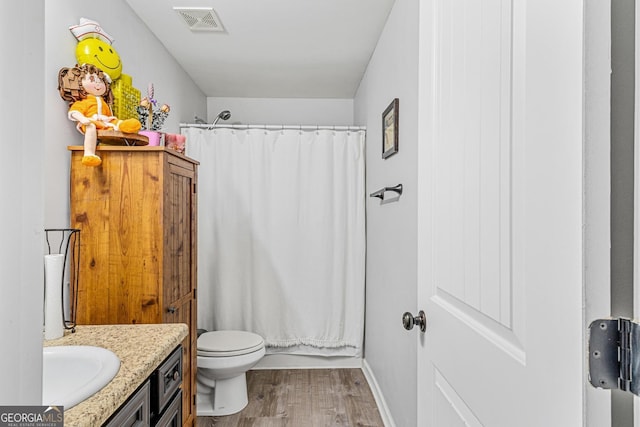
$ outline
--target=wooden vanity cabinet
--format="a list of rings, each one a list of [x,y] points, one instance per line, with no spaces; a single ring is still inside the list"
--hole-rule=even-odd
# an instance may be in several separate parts
[[[148,379],[143,384],[111,418],[105,423],[103,427],[122,427],[151,426],[150,407],[150,384]]]
[[[183,426],[195,425],[195,390],[197,341],[196,328],[196,298],[197,162],[172,150],[159,147],[100,146],[97,153],[102,159],[102,166],[88,167],[81,164],[83,148],[69,147],[71,154],[70,205],[71,227],[80,229],[80,246],[79,281],[75,314],[78,324],[186,323],[189,327],[189,334],[183,342]]]
[[[182,359],[182,349],[176,349],[144,382],[138,389],[109,419],[103,427],[139,427],[143,426],[162,427],[178,426],[182,424],[182,391],[179,387],[182,383],[181,375]]]

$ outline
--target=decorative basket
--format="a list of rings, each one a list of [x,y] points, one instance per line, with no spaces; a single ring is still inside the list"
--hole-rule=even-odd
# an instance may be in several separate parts
[[[139,105],[141,98],[141,93],[139,90],[132,86],[132,77],[123,73],[111,86],[114,97],[112,111],[114,115],[120,119],[138,118],[137,106]]]

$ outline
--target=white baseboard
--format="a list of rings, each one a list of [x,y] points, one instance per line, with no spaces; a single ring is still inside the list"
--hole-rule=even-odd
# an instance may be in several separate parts
[[[280,354],[267,354],[251,369],[299,369],[344,368],[362,368],[362,358],[358,357],[330,357],[302,355]]]
[[[364,358],[362,365],[362,370],[364,375],[368,382],[379,410],[381,417],[385,427],[396,427],[385,400],[383,395],[367,361]]]

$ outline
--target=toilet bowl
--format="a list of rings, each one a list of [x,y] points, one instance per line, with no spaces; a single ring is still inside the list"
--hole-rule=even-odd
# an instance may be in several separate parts
[[[197,416],[217,416],[230,415],[241,411],[248,403],[246,380],[246,372],[254,366],[265,354],[264,340],[258,335],[250,332],[226,330],[207,332],[200,335],[197,340],[197,388],[196,410]]]

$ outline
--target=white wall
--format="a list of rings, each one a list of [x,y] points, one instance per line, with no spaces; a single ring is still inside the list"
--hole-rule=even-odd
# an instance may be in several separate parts
[[[43,146],[45,106],[41,101],[43,96],[43,38],[44,0],[26,2],[0,2],[0,50],[5,58],[4,66],[0,68],[0,94],[1,104],[0,125],[3,129],[2,150],[0,157],[0,198],[2,204],[0,219],[3,229],[0,251],[0,299],[3,303],[0,312],[0,337],[2,341],[0,364],[4,369],[0,397],[0,405],[40,405],[42,350],[43,258]]]
[[[135,14],[124,0],[111,0],[106,8],[104,1],[94,0],[45,1],[45,63],[44,74],[45,84],[46,130],[45,153],[48,160],[45,170],[48,181],[45,209],[45,226],[53,228],[69,225],[68,214],[69,187],[68,176],[70,154],[65,147],[69,145],[82,145],[82,136],[75,129],[73,123],[66,118],[67,104],[61,99],[57,90],[57,75],[60,68],[73,66],[76,62],[75,55],[76,40],[67,28],[77,23],[81,17],[95,19],[115,39],[113,46],[120,56],[123,63],[123,73],[133,76],[133,85],[145,95],[148,83],[153,82],[156,100],[171,105],[171,112],[163,131],[179,133],[179,122],[192,121],[194,114],[206,117],[206,98],[180,66],[169,54],[164,47]]]
[[[229,110],[233,116],[226,123],[233,124],[302,125],[353,125],[353,99],[313,99],[291,98],[246,98],[212,97],[207,99],[208,118],[200,116],[211,124],[220,111]]]
[[[417,152],[418,60],[418,2],[411,0],[397,0],[390,15],[355,98],[355,124],[367,126],[366,168],[367,194],[385,186],[404,185],[404,192],[398,202],[381,205],[378,199],[367,198],[367,260],[365,359],[376,379],[393,419],[398,426],[416,426],[416,373],[417,331],[404,331],[401,322],[402,312],[409,311],[415,314],[419,309],[416,305],[417,248],[416,231]],[[399,153],[382,160],[381,114],[395,97],[399,98]]]

